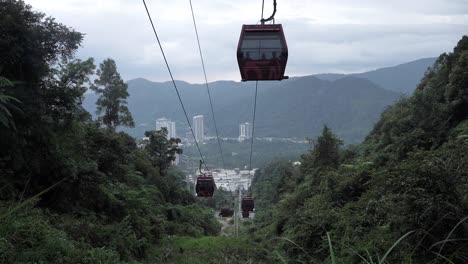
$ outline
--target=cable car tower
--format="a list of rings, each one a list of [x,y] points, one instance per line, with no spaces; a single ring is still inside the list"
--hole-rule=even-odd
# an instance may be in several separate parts
[[[263,18],[263,4],[262,7],[262,16],[260,25],[243,25],[242,28],[237,50],[237,58],[242,80],[243,81],[258,81],[279,80],[288,79],[288,76],[284,76],[286,66],[288,57],[288,50],[286,40],[283,31],[282,24],[274,24],[274,17],[276,13],[276,0],[274,0],[274,10],[272,15],[266,19]],[[272,20],[272,24],[266,24],[264,23]]]

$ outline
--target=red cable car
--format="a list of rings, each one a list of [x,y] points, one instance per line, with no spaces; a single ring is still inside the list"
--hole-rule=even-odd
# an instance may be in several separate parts
[[[243,211],[242,213],[242,217],[245,218],[249,218],[249,211]]]
[[[243,81],[255,81],[278,80],[289,79],[284,75],[288,57],[288,50],[282,26],[281,24],[262,24],[260,25],[243,25],[238,45],[237,54],[237,58],[242,80]]]
[[[253,197],[249,196],[245,196],[243,197],[242,198],[241,205],[242,211],[247,211],[247,212],[255,210],[254,209],[254,201]]]
[[[203,173],[197,177],[196,188],[195,187],[196,191],[198,197],[212,197],[216,188],[216,186],[213,178],[211,174],[209,173]]]
[[[234,210],[229,208],[222,208],[220,211],[219,216],[222,217],[232,217],[234,214]]]

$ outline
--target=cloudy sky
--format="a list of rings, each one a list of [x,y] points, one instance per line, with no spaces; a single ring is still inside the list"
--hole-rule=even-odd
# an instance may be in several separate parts
[[[468,33],[468,0],[279,0],[276,22],[283,24],[289,48],[288,75],[295,76],[332,72],[337,73],[360,72],[386,66],[390,66],[425,57],[434,57],[451,50],[461,36]],[[82,47],[78,53],[81,58],[93,57],[98,61],[110,57],[116,60],[119,70],[125,79],[142,77],[155,81],[168,81],[169,77],[150,26],[142,1],[137,0],[24,0],[37,10],[47,13],[66,25],[86,34]],[[241,25],[258,23],[261,13],[262,0],[192,0],[197,22],[209,80],[240,80],[235,56]],[[176,79],[199,83],[204,82],[190,10],[189,0],[146,0],[174,75]],[[265,16],[272,12],[272,3],[265,0]]]

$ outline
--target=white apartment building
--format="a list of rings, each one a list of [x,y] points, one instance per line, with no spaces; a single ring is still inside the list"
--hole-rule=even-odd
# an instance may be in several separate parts
[[[203,142],[205,138],[204,137],[204,117],[203,115],[193,116],[193,126],[195,137],[195,139],[199,142]]]
[[[241,142],[247,139],[250,139],[252,131],[252,126],[250,123],[246,122],[247,123],[240,124],[239,131],[239,136],[238,140]]]
[[[176,130],[176,126],[175,122],[171,121],[170,120],[163,117],[156,120],[156,130],[161,130],[162,128],[166,128],[168,132],[168,136],[167,134],[168,139],[171,138],[175,138],[177,137]]]

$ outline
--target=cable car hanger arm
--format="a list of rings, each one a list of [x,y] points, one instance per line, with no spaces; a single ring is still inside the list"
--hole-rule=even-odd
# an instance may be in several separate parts
[[[269,18],[265,19],[263,17],[263,10],[264,6],[262,3],[262,17],[260,21],[262,25],[269,21],[273,20],[274,22],[274,17],[276,13],[277,9],[277,5],[276,0],[273,0],[273,4],[274,8],[272,15]]]

